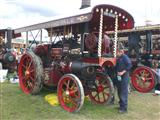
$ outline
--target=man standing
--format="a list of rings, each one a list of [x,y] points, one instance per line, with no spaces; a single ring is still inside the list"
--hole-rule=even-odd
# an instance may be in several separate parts
[[[123,50],[118,50],[117,53],[117,59],[118,57],[116,67],[117,76],[117,80],[116,84],[118,93],[119,101],[119,105],[120,105],[119,109],[119,113],[123,113],[127,112],[128,104],[128,92],[129,76],[129,70],[131,69],[132,65],[131,61],[127,55],[125,55]]]

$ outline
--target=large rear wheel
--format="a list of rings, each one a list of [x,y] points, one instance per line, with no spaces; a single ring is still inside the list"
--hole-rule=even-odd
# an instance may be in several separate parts
[[[76,75],[71,74],[67,74],[63,76],[62,77],[59,82],[58,85],[57,92],[58,90],[58,99],[60,104],[63,109],[69,112],[78,112],[81,108],[83,106],[84,100],[84,92],[82,84],[78,77],[74,76]]]
[[[114,93],[114,89],[113,84],[109,76],[106,75],[102,73],[96,73],[96,78],[94,86],[91,89],[90,87],[89,94],[89,95],[91,102],[98,104],[106,104],[110,103],[112,97]]]
[[[32,52],[29,51],[27,52],[21,57],[18,69],[18,73],[19,77],[20,86],[23,92],[27,94],[36,94],[41,90],[42,86],[43,70],[42,62],[39,57]]]

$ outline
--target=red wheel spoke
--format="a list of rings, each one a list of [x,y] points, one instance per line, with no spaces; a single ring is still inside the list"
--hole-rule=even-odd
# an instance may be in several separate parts
[[[106,86],[102,88],[106,89],[110,89],[110,87],[108,86]]]
[[[20,62],[18,70],[20,85],[21,89],[22,87],[23,92],[25,92],[27,94],[35,94],[39,92],[42,87],[42,85],[40,84],[42,84],[41,80],[42,76],[43,76],[42,70],[38,71],[38,69],[43,69],[43,67],[41,63],[42,63],[41,60],[32,52],[28,51],[24,54],[23,54],[20,60]],[[41,76],[41,77],[37,77],[37,76]],[[38,64],[38,68],[37,66]],[[36,85],[35,83],[36,81]]]
[[[77,106],[77,103],[71,98],[69,98],[69,101],[75,106]]]
[[[103,93],[108,96],[110,95],[110,93],[106,92]]]
[[[147,75],[146,73],[146,77],[150,76],[149,72]]]
[[[73,93],[76,93],[78,90],[78,88],[74,89],[69,92]]]
[[[67,85],[67,91],[69,88],[70,80],[68,80]]]
[[[23,63],[22,68],[24,68],[26,70],[27,69],[25,65]]]
[[[80,95],[78,94],[79,95],[75,95],[75,100],[80,100]]]
[[[76,84],[74,83],[71,87],[72,90],[75,86],[76,88]]]
[[[99,97],[99,93],[97,91],[96,94],[94,97],[94,98]]]
[[[98,92],[98,101],[100,101],[100,94]]]
[[[146,78],[146,81],[148,81],[152,80],[152,78]]]
[[[32,76],[28,77],[33,81],[35,81],[35,80]]]
[[[66,89],[68,90],[69,88],[70,80],[66,80],[68,81],[65,81],[64,85],[66,85]]]
[[[28,80],[23,81],[25,82],[25,86],[28,88],[29,87],[28,82]]]
[[[97,92],[97,88],[90,88],[90,91],[95,92]]]
[[[67,81],[65,81],[64,84],[66,87],[67,89]]]
[[[29,88],[33,89],[34,83],[32,81],[28,81]]]
[[[141,76],[144,76],[145,74],[145,70],[144,70],[140,72]]]
[[[137,79],[140,79],[140,76],[137,74],[135,75]]]
[[[104,99],[103,100],[105,101],[105,95],[103,91],[102,95],[103,93],[103,97]]]
[[[20,79],[23,81],[25,80],[25,77],[23,76],[22,75]]]
[[[27,69],[30,61],[30,58],[26,58],[26,65]]]
[[[100,79],[99,82],[99,84],[105,84],[106,81],[104,79]]]
[[[64,88],[62,88],[62,96],[65,96],[63,95],[67,96],[66,95]]]
[[[31,61],[28,66],[27,68],[30,69],[31,65],[33,62],[34,61]]]
[[[34,69],[30,70],[30,73],[33,73],[34,71]]]

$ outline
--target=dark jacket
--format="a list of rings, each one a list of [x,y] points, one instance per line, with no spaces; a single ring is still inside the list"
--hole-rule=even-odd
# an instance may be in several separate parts
[[[126,70],[126,73],[123,75],[129,74],[130,68],[131,70],[132,65],[131,61],[128,56],[124,54],[125,55],[123,55],[119,58],[118,59],[116,64],[116,68],[117,72],[123,72],[121,71]]]

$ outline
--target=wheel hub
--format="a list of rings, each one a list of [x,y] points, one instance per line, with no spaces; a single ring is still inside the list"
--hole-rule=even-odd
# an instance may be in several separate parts
[[[27,70],[25,72],[26,77],[27,76],[31,73]]]
[[[145,82],[145,78],[143,77],[141,77],[141,79],[144,83]]]
[[[67,89],[66,94],[68,97],[69,95],[69,91]]]
[[[98,87],[98,91],[99,93],[104,91],[104,89],[102,85],[99,85]]]
[[[108,104],[110,101],[112,95],[111,95],[113,92],[113,85],[109,77],[102,73],[96,73],[96,78],[95,83],[96,83],[94,88],[89,91],[89,95],[91,102],[98,104]]]

